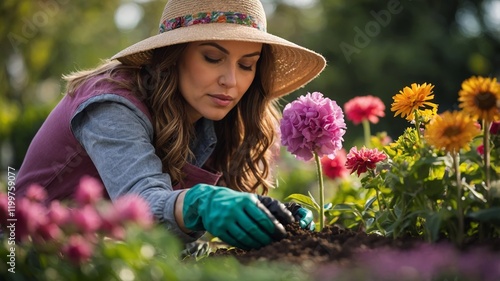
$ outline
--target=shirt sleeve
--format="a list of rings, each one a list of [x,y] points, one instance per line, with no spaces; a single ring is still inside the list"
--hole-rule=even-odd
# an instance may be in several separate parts
[[[80,106],[71,122],[71,128],[76,138],[84,148],[95,165],[111,199],[115,200],[119,197],[126,194],[137,194],[147,201],[155,218],[184,242],[190,242],[199,238],[205,232],[196,232],[188,235],[181,230],[176,222],[174,214],[175,201],[181,190],[173,190],[170,177],[167,173],[163,173],[161,159],[156,155],[153,143],[153,129],[151,123],[144,113],[123,97],[116,95],[106,94],[107,97],[99,96],[89,100]]]

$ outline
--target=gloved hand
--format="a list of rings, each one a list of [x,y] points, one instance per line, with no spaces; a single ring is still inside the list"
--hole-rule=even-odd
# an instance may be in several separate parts
[[[291,223],[295,221],[299,222],[300,227],[304,229],[308,229],[312,231],[315,229],[315,224],[313,220],[313,214],[309,209],[303,208],[300,204],[292,202],[286,203],[284,204],[277,200],[270,197],[262,196],[258,196],[260,202],[264,204],[277,219],[284,225]],[[294,218],[290,220],[290,214]]]
[[[257,198],[255,194],[240,192],[232,190],[228,188],[204,184],[197,184],[188,190],[185,195],[183,205],[183,218],[185,227],[191,230],[198,231],[205,230],[229,244],[247,250],[264,246],[274,241],[278,241],[286,236],[286,232],[283,226]]]
[[[298,221],[301,228],[306,229],[308,229],[312,231],[315,230],[315,224],[313,220],[313,214],[310,210],[303,207],[299,204],[294,202],[289,202],[285,203],[286,208],[291,212],[296,221]]]

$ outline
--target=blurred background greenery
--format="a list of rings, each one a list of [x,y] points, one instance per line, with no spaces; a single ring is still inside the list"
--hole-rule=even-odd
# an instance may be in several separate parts
[[[268,15],[268,31],[323,54],[329,65],[319,78],[285,98],[282,105],[308,92],[320,91],[343,107],[344,103],[355,96],[371,94],[380,97],[386,105],[386,117],[373,127],[372,131],[387,131],[390,136],[397,137],[407,125],[406,120],[393,118],[389,108],[394,94],[412,83],[434,83],[435,102],[439,103],[440,111],[457,107],[457,100],[461,82],[472,75],[500,77],[500,0],[443,0],[262,0]],[[64,87],[60,76],[76,70],[94,67],[103,59],[108,58],[127,46],[156,33],[159,20],[165,1],[137,0],[72,0],[3,0],[0,5],[0,65],[0,160],[1,166],[19,168],[31,139],[49,112],[63,95]],[[348,149],[362,138],[362,128],[347,121],[348,126],[344,147]]]

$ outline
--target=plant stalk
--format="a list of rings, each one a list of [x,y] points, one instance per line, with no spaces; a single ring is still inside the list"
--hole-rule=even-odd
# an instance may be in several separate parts
[[[323,177],[321,163],[319,155],[315,152],[314,151],[314,156],[316,164],[318,178],[319,188],[319,203],[320,207],[319,216],[319,231],[323,230],[324,226],[324,220],[325,222],[324,215],[325,210],[324,207],[324,190]]]
[[[462,193],[461,176],[460,171],[459,154],[453,150],[452,155],[454,166],[456,176],[457,186],[457,208],[458,224],[458,228],[457,241],[458,245],[462,245],[463,240],[464,228],[464,216],[462,208]]]
[[[371,132],[370,125],[369,121],[365,118],[364,120],[363,118],[362,125],[363,123],[364,139],[365,147],[370,148],[371,146]]]
[[[489,128],[491,124],[492,123],[485,120],[483,120],[483,132],[484,130],[483,139],[484,157],[485,177],[485,181],[487,196],[486,195],[487,203],[487,204],[491,204],[490,201],[491,201],[490,192],[490,183],[491,179],[490,170],[491,165],[490,154],[490,133]]]
[[[420,120],[419,113],[418,115],[418,110],[415,110],[414,113],[415,122],[415,126],[417,131],[417,135],[419,142],[421,139]]]

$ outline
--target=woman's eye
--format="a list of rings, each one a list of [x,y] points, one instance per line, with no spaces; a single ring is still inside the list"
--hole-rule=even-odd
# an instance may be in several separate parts
[[[252,71],[254,67],[255,64],[250,62],[246,63],[239,63],[239,64],[241,68],[241,69],[249,71]]]
[[[214,64],[219,62],[222,60],[220,59],[215,59],[208,56],[204,56],[205,60],[210,63],[214,63]]]
[[[252,71],[252,69],[253,65],[251,65],[239,64],[241,69],[248,71]]]

